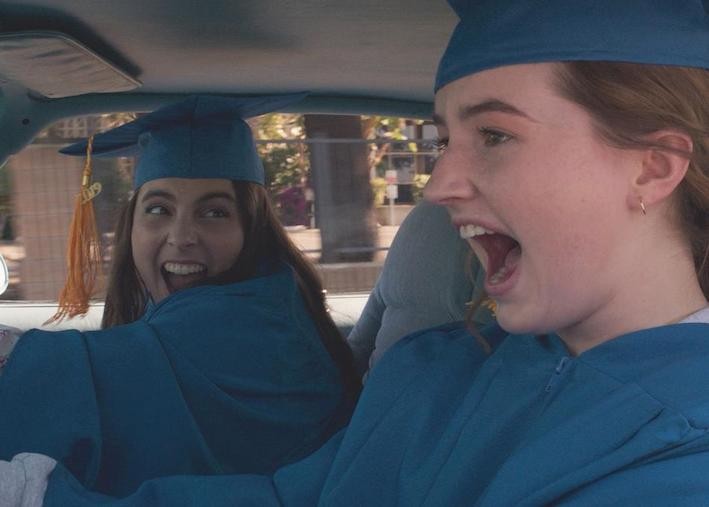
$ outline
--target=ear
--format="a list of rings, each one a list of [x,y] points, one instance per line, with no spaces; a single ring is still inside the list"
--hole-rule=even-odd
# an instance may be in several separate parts
[[[648,207],[665,201],[677,187],[683,179],[688,169],[690,156],[693,150],[693,141],[689,135],[677,130],[661,130],[648,135],[645,139],[654,146],[640,150],[642,154],[640,168],[634,175],[631,185],[631,195],[629,195],[629,204],[634,208],[640,208],[640,200]]]

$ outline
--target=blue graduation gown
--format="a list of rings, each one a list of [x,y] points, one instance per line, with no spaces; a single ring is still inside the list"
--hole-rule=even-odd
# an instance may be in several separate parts
[[[66,471],[58,468],[51,476],[45,505],[109,505],[119,507],[156,505],[361,506],[519,506],[557,505],[709,506],[709,324],[676,324],[623,335],[575,357],[569,357],[562,342],[556,337],[511,336],[504,338],[498,328],[490,334],[495,351],[488,358],[462,326],[448,326],[411,336],[394,347],[371,373],[350,425],[307,459],[285,467],[270,476],[177,477],[145,483],[135,495],[117,502],[76,489]]]
[[[270,473],[283,464],[302,458],[320,446],[348,420],[352,405],[344,400],[340,372],[325,349],[298,290],[290,267],[281,266],[275,273],[230,285],[197,287],[176,293],[155,305],[137,322],[101,331],[81,333],[77,331],[47,332],[33,329],[22,336],[0,380],[0,459],[7,459],[19,452],[38,452],[56,458],[88,488],[120,497],[134,491],[144,481],[156,477],[185,474]]]

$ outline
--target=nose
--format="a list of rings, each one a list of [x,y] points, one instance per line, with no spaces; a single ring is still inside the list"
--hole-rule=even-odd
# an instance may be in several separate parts
[[[424,190],[424,198],[433,203],[441,205],[449,205],[461,200],[472,199],[477,195],[478,191],[471,178],[472,174],[470,163],[463,155],[455,152],[449,147],[440,156],[436,162],[430,178]]]
[[[198,242],[198,236],[196,227],[193,220],[189,217],[178,215],[172,221],[168,230],[167,237],[167,244],[180,248],[185,248],[194,245]]]

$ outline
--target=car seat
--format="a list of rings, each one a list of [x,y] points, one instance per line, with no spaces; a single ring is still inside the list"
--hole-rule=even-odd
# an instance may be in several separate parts
[[[410,212],[401,225],[391,245],[381,273],[360,317],[347,338],[354,353],[357,369],[363,376],[396,341],[413,331],[464,319],[466,311],[466,302],[471,300],[476,279],[482,277],[482,270],[465,242],[451,223],[447,212],[443,207],[422,201]],[[476,313],[474,321],[482,325],[490,320],[489,310],[482,310]]]

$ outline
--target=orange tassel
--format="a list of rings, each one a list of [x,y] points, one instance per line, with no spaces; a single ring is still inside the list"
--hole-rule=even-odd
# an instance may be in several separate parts
[[[60,293],[57,312],[44,324],[59,322],[64,319],[86,314],[89,308],[89,300],[94,291],[101,267],[102,259],[94,209],[92,200],[101,192],[101,184],[97,182],[91,183],[92,170],[91,165],[91,156],[93,140],[93,135],[88,141],[86,160],[83,170],[81,192],[76,196],[74,213],[70,227],[67,249],[67,277],[64,287]]]

